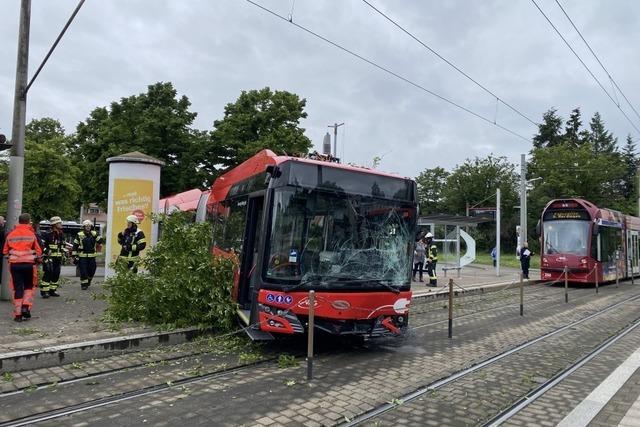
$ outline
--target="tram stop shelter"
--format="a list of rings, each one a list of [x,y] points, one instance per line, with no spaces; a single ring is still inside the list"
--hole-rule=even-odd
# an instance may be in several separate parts
[[[481,223],[490,222],[496,219],[488,217],[465,216],[446,214],[432,214],[425,216],[419,216],[418,221],[419,237],[424,235],[428,232],[432,233],[434,241],[442,244],[442,257],[444,260],[442,269],[446,278],[447,270],[456,270],[459,277],[461,268],[475,261],[476,255],[476,249],[475,240],[462,228],[475,227]],[[461,242],[463,241],[466,248],[465,254],[461,256]]]

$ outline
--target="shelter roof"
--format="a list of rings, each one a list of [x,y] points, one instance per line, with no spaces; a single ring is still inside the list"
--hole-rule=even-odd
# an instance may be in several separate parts
[[[457,226],[470,226],[474,227],[481,223],[494,221],[494,219],[489,217],[476,217],[447,214],[430,214],[432,215],[420,216],[418,219],[418,225],[425,225],[429,224]]]

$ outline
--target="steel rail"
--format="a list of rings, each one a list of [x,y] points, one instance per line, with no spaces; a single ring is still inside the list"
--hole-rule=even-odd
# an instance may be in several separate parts
[[[539,342],[556,335],[597,317],[614,309],[624,304],[640,299],[640,293],[636,295],[608,306],[579,320],[567,324],[559,328],[544,334],[506,351],[498,354],[467,368],[458,371],[446,377],[431,383],[416,390],[375,408],[362,414],[347,422],[340,424],[340,427],[349,427],[359,425],[380,415],[396,408],[402,404],[416,399],[426,394],[438,389],[494,363],[523,350]]]

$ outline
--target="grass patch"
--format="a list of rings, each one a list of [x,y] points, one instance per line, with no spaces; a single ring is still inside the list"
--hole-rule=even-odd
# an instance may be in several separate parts
[[[27,336],[40,333],[39,329],[24,327],[20,327],[22,328],[15,328],[12,332],[12,334],[22,336]]]
[[[278,367],[282,369],[292,367],[298,366],[298,362],[294,355],[281,354],[278,358]]]
[[[520,261],[516,257],[514,252],[502,252],[500,262],[501,267],[509,267],[519,269],[521,268]],[[479,252],[481,253],[476,253],[476,258],[474,262],[478,264],[492,266],[493,262],[490,253]],[[540,268],[540,257],[536,255],[531,257],[530,268],[534,268],[536,269]]]

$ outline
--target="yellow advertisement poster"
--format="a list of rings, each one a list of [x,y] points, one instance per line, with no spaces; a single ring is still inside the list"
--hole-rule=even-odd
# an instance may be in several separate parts
[[[115,262],[120,252],[120,247],[117,243],[117,237],[118,233],[124,231],[127,225],[126,217],[130,215],[136,215],[140,223],[138,226],[144,233],[147,239],[148,245],[151,241],[152,223],[151,215],[152,211],[153,180],[135,179],[115,179],[113,193],[113,205],[109,207],[111,209],[113,221],[109,226],[109,237],[112,243],[111,262]],[[140,254],[144,256],[144,251]]]

